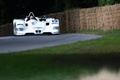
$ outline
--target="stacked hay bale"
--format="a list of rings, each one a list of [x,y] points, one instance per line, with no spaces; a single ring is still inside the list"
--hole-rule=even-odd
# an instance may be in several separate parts
[[[80,21],[79,16],[79,9],[72,9],[70,10],[69,10],[65,12],[66,18],[66,24],[68,33],[70,31],[78,31],[80,28],[80,23],[79,19]]]
[[[0,27],[0,36],[4,36],[4,30],[2,24]]]
[[[80,20],[80,29],[83,30],[104,30],[104,31],[116,29],[120,29],[120,4],[118,4],[114,5],[101,7],[97,7],[85,9],[81,9],[80,12],[79,16]]]
[[[96,14],[96,7],[92,8],[90,8],[86,9],[86,24],[87,30],[95,30],[95,28],[97,24],[97,20],[96,17],[97,19]]]
[[[13,27],[12,23],[9,23],[5,24],[3,28],[4,30],[4,35],[7,36],[12,36],[13,34]]]
[[[113,6],[109,6],[110,10],[111,15],[110,13],[111,17],[111,25],[109,29],[107,30],[112,30],[117,28],[116,23],[118,19],[117,17],[117,13],[115,12],[117,12],[116,7],[115,5],[111,5]]]
[[[102,28],[106,31],[112,29],[113,26],[112,21],[112,11],[111,6],[104,6],[106,7],[102,7],[103,19],[104,28]]]
[[[80,9],[79,12],[80,10],[79,16],[80,20],[79,24],[80,22],[80,30],[86,30],[87,29],[86,16],[86,9]]]
[[[70,11],[68,9],[66,12],[65,10],[65,15],[66,19],[65,24],[66,22],[66,32],[69,32],[70,24],[70,16],[69,18],[70,14]]]
[[[113,29],[120,29],[120,4],[115,4],[117,5],[113,5],[112,8],[113,11],[112,14],[113,12],[112,17],[113,15],[112,20],[112,24],[114,24]]]
[[[8,25],[9,29],[9,31],[8,31],[10,36],[14,35],[13,34],[13,23],[9,23]]]
[[[65,20],[66,24],[66,28],[67,30],[65,31],[69,32],[73,30],[74,28],[74,23],[73,25],[74,21],[72,13],[72,10],[68,10],[66,11],[65,12],[66,17],[65,15],[66,19],[66,22]]]
[[[104,21],[103,20],[102,7],[96,7],[96,19],[97,23],[95,29],[96,30],[103,30],[104,24],[103,23]]]
[[[69,28],[70,26],[70,31],[75,31],[75,24],[76,18],[75,17],[76,15],[74,10],[70,10],[70,17],[69,15],[70,19],[69,17],[70,21],[69,19],[70,23],[69,21],[70,25]]]
[[[13,27],[12,23],[6,23],[8,24],[1,25],[0,28],[0,36],[12,36],[13,34]]]
[[[90,29],[92,21],[91,10],[91,8],[87,8],[89,9],[86,9],[86,14],[85,12],[86,16],[86,26],[87,30]]]
[[[60,33],[64,33],[67,32],[66,21],[66,17],[65,12],[59,12],[58,14],[57,12],[57,17],[55,18],[59,19],[60,27]]]
[[[74,30],[78,32],[80,31],[80,14],[79,16],[80,12],[80,9],[75,9],[74,12],[74,20],[75,18],[74,26]]]
[[[104,26],[103,29],[104,31],[116,29],[120,29],[120,4],[116,4],[118,5],[114,5],[102,7],[103,18],[103,22]]]
[[[95,30],[97,26],[97,18],[96,9],[97,9],[95,6],[94,8],[82,9],[80,11],[80,15],[79,13],[80,17],[80,29],[83,30]]]

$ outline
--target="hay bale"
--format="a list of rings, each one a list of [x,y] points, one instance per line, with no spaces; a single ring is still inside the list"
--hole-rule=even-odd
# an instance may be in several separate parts
[[[112,8],[113,12],[112,16],[114,17],[112,17],[113,21],[112,21],[114,25],[113,29],[120,29],[120,4],[116,4],[118,5],[113,5]]]
[[[13,34],[13,27],[12,23],[6,23],[8,24],[1,25],[0,28],[0,36],[12,36]]]
[[[70,21],[70,16],[69,18],[70,14],[69,10],[67,10],[66,12],[65,10],[66,22],[65,20],[66,26],[66,31],[68,32],[69,31]]]
[[[75,29],[74,27],[75,31],[79,32],[80,30],[80,14],[79,16],[80,12],[80,9],[79,8],[74,10],[75,14],[74,16],[75,18]]]
[[[109,25],[110,26],[109,24],[111,16],[109,15],[110,13],[109,12],[109,8],[110,10],[109,6],[104,6],[106,7],[102,7],[103,19],[104,29],[105,31],[110,29]]]
[[[73,31],[74,27],[75,17],[74,19],[74,14],[73,10],[69,10],[69,14],[68,18],[69,16],[68,20],[69,18],[68,22],[69,20],[68,24],[69,22],[69,28],[68,26],[69,30],[69,31]]]
[[[86,18],[87,26],[87,30],[95,30],[96,24],[97,24],[96,15],[96,7],[92,8],[90,8],[86,9]]]
[[[79,13],[79,9],[73,9],[69,10],[62,12],[63,17],[59,17],[63,19],[61,20],[58,18],[61,22],[59,23],[61,24],[65,27],[66,30],[63,30],[67,32],[73,31],[77,31],[76,30],[77,27],[75,27],[80,25],[78,25],[79,21],[78,22],[79,18],[78,20]],[[63,24],[64,24],[65,25],[63,25]]]
[[[79,9],[71,9],[73,10],[69,10],[70,16],[69,14],[70,19],[69,17],[70,21],[69,19],[70,27],[71,31],[77,31],[78,28],[79,30]]]
[[[80,19],[80,29],[82,30],[86,30],[87,29],[86,24],[87,26],[86,19],[86,9],[80,9],[80,15],[79,13]]]
[[[9,35],[12,36],[13,34],[13,24],[11,23],[9,23],[8,27],[9,25]]]
[[[96,11],[96,15],[97,23],[96,30],[103,30],[103,25],[104,27],[103,20],[102,7],[97,7]]]
[[[66,28],[66,17],[65,12],[62,12],[57,14],[58,16],[55,18],[59,19],[60,25],[60,33],[65,33],[67,29]]]
[[[0,27],[0,36],[4,36],[4,32],[2,24]]]
[[[117,23],[116,22],[120,19],[116,19],[119,17],[115,15],[118,14],[117,11],[116,6],[114,5],[110,5],[112,6],[108,6],[102,7],[103,18],[104,22],[104,28],[105,32],[107,30],[112,30],[116,28],[117,27]]]

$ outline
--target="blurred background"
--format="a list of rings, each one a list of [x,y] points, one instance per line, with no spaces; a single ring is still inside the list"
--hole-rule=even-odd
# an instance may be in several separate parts
[[[35,15],[38,16],[46,14],[58,12],[68,10],[72,8],[84,8],[93,7],[98,5],[98,0],[81,0],[83,1],[77,0],[0,0],[0,24],[4,24],[5,23],[10,22],[15,18],[23,18],[27,16],[29,12],[32,12],[30,11],[34,12]]]

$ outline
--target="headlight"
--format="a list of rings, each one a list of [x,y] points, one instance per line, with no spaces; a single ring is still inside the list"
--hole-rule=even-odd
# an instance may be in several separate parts
[[[21,28],[17,28],[17,31],[23,31],[25,29]]]
[[[53,27],[53,30],[59,30],[59,27]]]

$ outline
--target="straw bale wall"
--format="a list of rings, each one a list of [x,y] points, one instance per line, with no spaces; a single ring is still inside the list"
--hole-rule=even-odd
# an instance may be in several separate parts
[[[76,8],[78,9],[73,9],[58,13],[49,14],[46,16],[53,17],[54,17],[60,20],[60,29],[61,33],[73,31],[79,32],[81,30],[104,30],[104,31],[116,29],[120,29],[120,4],[116,4],[116,5],[105,6],[101,7],[96,7],[84,9]]]
[[[57,13],[54,13],[48,14],[45,16],[52,18],[50,17],[54,18],[59,19],[60,23],[60,32],[62,33],[71,32],[75,31],[73,32],[78,32],[82,30],[104,30],[104,31],[116,29],[120,29],[120,4],[116,4],[116,5],[105,6],[101,7],[96,7],[83,9],[77,8],[78,9],[73,9]],[[0,28],[0,36],[6,36],[13,35],[13,28],[12,23],[7,23],[9,24],[1,25]],[[39,17],[41,17],[40,15]]]
[[[12,23],[6,23],[8,24],[0,25],[0,36],[9,36],[13,35],[13,27]]]

